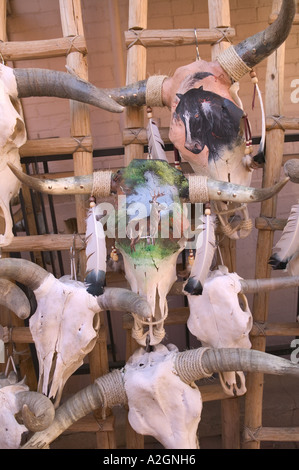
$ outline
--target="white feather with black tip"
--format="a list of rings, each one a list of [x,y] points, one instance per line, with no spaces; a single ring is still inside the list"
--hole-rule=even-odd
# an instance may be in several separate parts
[[[150,157],[155,160],[163,160],[167,161],[166,153],[165,152],[164,148],[164,143],[162,139],[157,125],[154,120],[150,117],[147,128],[148,150]]]
[[[86,255],[87,259],[86,266],[86,271],[85,284],[89,293],[95,296],[101,295],[105,284],[107,251],[106,246],[104,228],[99,215],[97,215],[97,207],[95,206],[89,210],[86,222]]]
[[[184,290],[186,294],[197,295],[201,295],[204,285],[204,283],[209,273],[213,260],[216,248],[215,229],[215,215],[203,215],[203,227],[202,231],[198,236],[196,244],[196,253],[195,260],[190,273],[190,276],[184,286]],[[201,229],[201,223],[197,228],[197,229]]]
[[[272,254],[269,260],[269,263],[274,270],[286,270],[289,274],[294,276],[299,275],[299,203],[292,206],[290,214],[279,241],[277,243],[273,249]]]

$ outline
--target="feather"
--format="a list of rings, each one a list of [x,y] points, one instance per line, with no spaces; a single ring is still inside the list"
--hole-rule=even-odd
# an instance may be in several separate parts
[[[285,269],[292,275],[299,275],[294,273],[299,272],[299,203],[292,207],[287,223],[282,233],[282,236],[273,249],[272,254],[269,260],[269,263],[275,271]]]
[[[208,275],[212,263],[216,248],[215,233],[215,217],[212,215],[204,215],[204,227],[200,235],[198,236],[196,244],[196,255],[194,263],[191,270],[190,276],[184,287],[185,292],[192,295],[201,295],[205,281]]]
[[[96,214],[96,207],[94,207],[89,210],[86,222],[86,255],[87,259],[86,266],[86,271],[85,284],[87,287],[87,292],[95,296],[102,295],[105,282],[106,268],[106,261],[107,253],[103,225]]]
[[[165,152],[164,148],[164,143],[162,139],[157,125],[153,119],[149,118],[148,126],[147,127],[148,149],[150,155],[152,159],[157,160],[163,160],[167,161],[166,153]]]

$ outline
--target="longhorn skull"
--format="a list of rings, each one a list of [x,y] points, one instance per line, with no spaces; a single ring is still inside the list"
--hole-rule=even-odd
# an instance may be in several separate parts
[[[26,260],[12,259],[2,259],[0,263],[0,276],[4,275],[26,285],[33,290],[37,303],[37,308],[34,314],[30,317],[29,326],[36,347],[39,363],[39,379],[38,390],[51,398],[55,398],[55,405],[58,406],[64,386],[67,380],[83,362],[83,358],[92,350],[96,341],[100,324],[98,314],[103,309],[132,311],[145,318],[150,315],[149,307],[146,301],[131,292],[124,289],[106,289],[102,295],[95,297],[87,292],[85,284],[74,281],[59,280],[39,266]]]
[[[166,361],[169,355],[173,366],[168,365],[168,373],[177,376],[189,387],[193,382],[216,372],[235,370],[251,371],[281,375],[292,375],[299,377],[299,367],[287,360],[258,351],[242,349],[209,349],[203,348],[182,352],[177,352],[171,348],[167,355],[161,350],[160,354],[162,361],[151,362],[150,356],[143,355],[148,364],[143,368],[148,370],[148,374],[154,376],[156,366],[158,370],[157,375],[160,376],[159,368],[163,362],[163,355]],[[55,419],[45,432],[37,432],[22,448],[46,448],[64,431],[72,424],[96,409],[103,407],[113,408],[118,405],[126,405],[128,401],[126,390],[126,367],[122,370],[116,370],[99,378],[92,384],[71,397],[56,410]],[[175,445],[180,448],[186,444],[197,446],[197,441],[194,435],[196,421],[200,412],[200,402],[198,393],[194,391],[194,397],[198,400],[197,409],[194,403],[189,405],[190,409],[196,408],[192,426],[193,434],[192,439],[190,429],[186,430],[190,440],[183,431]],[[164,418],[157,423],[158,428],[150,431],[162,441],[165,445],[169,445],[169,436],[163,435]],[[140,404],[140,410],[148,415],[148,410],[143,409],[148,405],[144,402],[144,407]],[[182,385],[176,383],[177,390],[183,390]],[[157,397],[160,389],[156,389],[153,394]],[[170,391],[168,399],[171,399],[170,395],[175,395],[175,391]],[[144,390],[145,396],[149,397],[148,390]],[[165,393],[164,384],[161,393]],[[152,372],[149,371],[152,363]],[[129,384],[129,372],[127,378]],[[149,432],[148,426],[145,432]],[[141,394],[140,400],[144,399]],[[143,354],[141,350],[139,357]]]

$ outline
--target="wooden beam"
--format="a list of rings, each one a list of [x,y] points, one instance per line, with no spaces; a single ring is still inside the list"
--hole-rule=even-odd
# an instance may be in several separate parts
[[[91,135],[78,138],[71,137],[61,138],[37,139],[28,140],[20,149],[20,156],[23,157],[48,156],[51,155],[64,155],[73,154],[75,151],[79,153],[82,152],[88,152],[92,153],[93,148],[92,139]]]
[[[258,427],[260,428],[253,429],[249,428],[245,428],[243,437],[245,442],[250,442],[255,440],[258,441],[296,442],[299,441],[299,427]]]
[[[134,31],[125,31],[125,43],[127,47],[133,44],[142,45],[145,47],[160,47],[192,45],[196,44],[195,29],[184,29],[162,30],[146,30]],[[225,39],[228,43],[235,35],[235,28],[225,28],[196,29],[197,40],[198,44],[212,44]]]
[[[60,234],[46,234],[48,235],[17,236],[13,239],[10,245],[1,248],[3,253],[18,252],[51,251],[68,251],[73,244],[74,243],[76,250],[81,250],[85,248],[84,235]]]
[[[67,55],[72,51],[76,50],[85,55],[87,52],[86,42],[84,36],[78,36],[74,37],[62,38],[32,41],[22,41],[0,42],[0,51],[5,61],[10,61],[29,60],[49,58],[62,57]]]

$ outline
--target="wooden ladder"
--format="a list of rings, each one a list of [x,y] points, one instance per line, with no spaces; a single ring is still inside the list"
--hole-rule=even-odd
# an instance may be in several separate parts
[[[85,40],[81,6],[81,0],[59,0],[59,5],[63,37],[56,39],[25,42],[8,42],[6,35],[6,14],[8,5],[6,0],[0,0],[0,27],[1,53],[5,61],[10,61],[14,62],[19,60],[49,58],[66,56],[66,64],[69,70],[80,78],[88,80],[87,48]],[[90,123],[89,106],[75,101],[70,100],[70,113],[71,131],[69,137],[27,141],[21,150],[21,157],[65,154],[73,154],[74,176],[93,174],[93,150]],[[84,243],[86,211],[88,206],[86,196],[75,196],[78,232],[82,237],[77,237],[73,241],[73,235],[45,235],[41,236],[34,234],[24,237],[15,237],[11,245],[2,249],[2,256],[8,256],[11,252],[28,251],[35,252],[69,250],[73,243],[78,251],[80,259],[80,268],[79,279],[84,279],[85,267],[85,256]],[[8,353],[12,355],[12,344],[16,345],[17,350],[26,350],[26,362],[20,354],[20,369],[22,377],[26,375],[28,384],[31,390],[36,390],[37,384],[32,359],[28,360],[28,344],[33,342],[29,329],[14,314],[10,315],[5,309],[1,309],[0,324],[11,327],[11,342],[7,346]],[[102,420],[102,411],[98,410],[80,421],[70,428],[67,432],[95,432],[96,436],[97,448],[111,449],[116,447],[114,428],[114,417],[108,409],[107,419]],[[104,317],[104,312],[101,312],[101,326],[96,345],[89,355],[90,378],[91,382],[109,371],[105,322]]]

